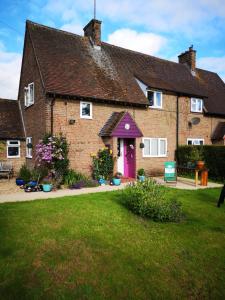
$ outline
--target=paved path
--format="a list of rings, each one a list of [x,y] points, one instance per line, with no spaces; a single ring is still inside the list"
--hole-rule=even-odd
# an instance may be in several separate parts
[[[35,200],[40,199],[45,199],[61,197],[67,196],[71,196],[85,194],[101,192],[113,191],[123,189],[126,185],[127,184],[122,184],[119,186],[112,186],[108,185],[104,186],[100,186],[91,188],[85,188],[73,190],[68,189],[64,189],[50,192],[29,192],[31,193],[24,192],[20,192],[8,194],[1,194],[0,197],[0,203],[11,202],[19,202]]]
[[[24,192],[20,192],[8,194],[0,194],[0,203],[13,202],[19,202],[35,200],[40,199],[45,199],[61,197],[68,196],[73,196],[77,195],[93,193],[102,192],[114,191],[123,189],[127,183],[124,183],[119,186],[109,186],[109,185],[90,188],[77,189],[77,190],[64,189],[50,192],[51,193],[39,192],[34,192],[28,193]],[[166,184],[166,186],[179,189],[184,189],[193,190],[209,188],[222,187],[222,184],[212,183],[210,182],[207,187],[201,186],[199,185],[196,187],[193,180],[184,178],[178,178],[178,182],[174,183]],[[163,178],[153,178],[159,183],[165,185]]]

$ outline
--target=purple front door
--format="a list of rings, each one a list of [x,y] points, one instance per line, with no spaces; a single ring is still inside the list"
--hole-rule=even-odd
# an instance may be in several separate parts
[[[135,141],[134,139],[124,139],[124,176],[126,177],[135,178]]]

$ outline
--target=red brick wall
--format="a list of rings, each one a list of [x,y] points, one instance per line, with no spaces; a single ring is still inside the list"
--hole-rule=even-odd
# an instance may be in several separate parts
[[[44,91],[38,67],[31,41],[28,33],[26,33],[25,41],[24,55],[25,59],[23,61],[21,75],[19,93],[19,99],[21,106],[26,132],[26,137],[32,137],[33,145],[37,144],[38,140],[43,137],[46,131],[46,107]],[[31,106],[26,108],[24,105],[24,89],[28,84],[34,82],[34,104]],[[32,159],[27,159],[28,166],[32,166],[34,163],[34,158]]]
[[[137,169],[143,167],[149,174],[163,169],[163,163],[166,161],[174,160],[174,154],[176,147],[176,96],[167,94],[163,96],[163,110],[157,109],[147,109],[124,107],[106,104],[93,103],[93,120],[80,119],[80,105],[79,101],[71,100],[65,100],[56,99],[54,107],[54,134],[58,134],[61,132],[66,136],[70,145],[70,151],[69,155],[71,167],[85,173],[90,174],[91,159],[90,154],[95,153],[104,146],[104,142],[102,138],[98,136],[100,130],[108,119],[113,111],[122,111],[127,110],[132,115],[140,129],[142,130],[144,137],[156,137],[167,138],[168,146],[167,158],[143,158],[140,146],[141,138],[136,140],[137,147],[136,154]],[[204,138],[206,144],[211,144],[210,136],[216,125],[220,119],[206,117],[201,114],[199,116],[201,121],[198,125],[194,125],[192,129],[188,128],[188,120],[197,115],[190,112],[190,98],[180,98],[179,102],[180,116],[180,123],[179,121],[180,132],[179,136],[180,144],[186,144],[188,138]],[[111,143],[116,157],[116,140],[114,137],[113,141],[105,141],[105,143]],[[76,119],[75,125],[69,125],[69,119]]]

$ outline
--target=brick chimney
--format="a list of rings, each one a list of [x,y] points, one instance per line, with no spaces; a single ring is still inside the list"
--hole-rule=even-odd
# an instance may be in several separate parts
[[[189,50],[185,51],[186,52],[180,54],[178,57],[179,63],[186,65],[190,70],[193,76],[194,74],[195,76],[196,66],[196,50],[193,49],[193,45],[189,47]]]
[[[91,41],[94,46],[101,46],[101,24],[102,22],[98,20],[94,19],[93,19],[83,28],[84,32],[84,36],[89,37]]]

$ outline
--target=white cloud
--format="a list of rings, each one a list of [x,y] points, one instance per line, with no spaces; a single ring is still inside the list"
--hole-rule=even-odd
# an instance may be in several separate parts
[[[83,28],[80,24],[72,23],[66,23],[68,24],[64,24],[61,28],[63,30],[74,33],[81,35],[83,35]]]
[[[117,30],[108,36],[108,43],[126,48],[144,53],[154,55],[156,54],[166,45],[167,41],[164,37],[152,33],[142,32],[137,32],[137,31],[125,28],[124,28]]]
[[[21,64],[22,56],[21,54],[12,52],[7,52],[0,40],[0,91],[1,89],[0,96],[2,98],[17,99],[18,93],[19,80]]]
[[[221,56],[223,57],[203,57],[198,59],[197,63],[198,67],[214,72],[218,73],[225,83],[225,56]]]

